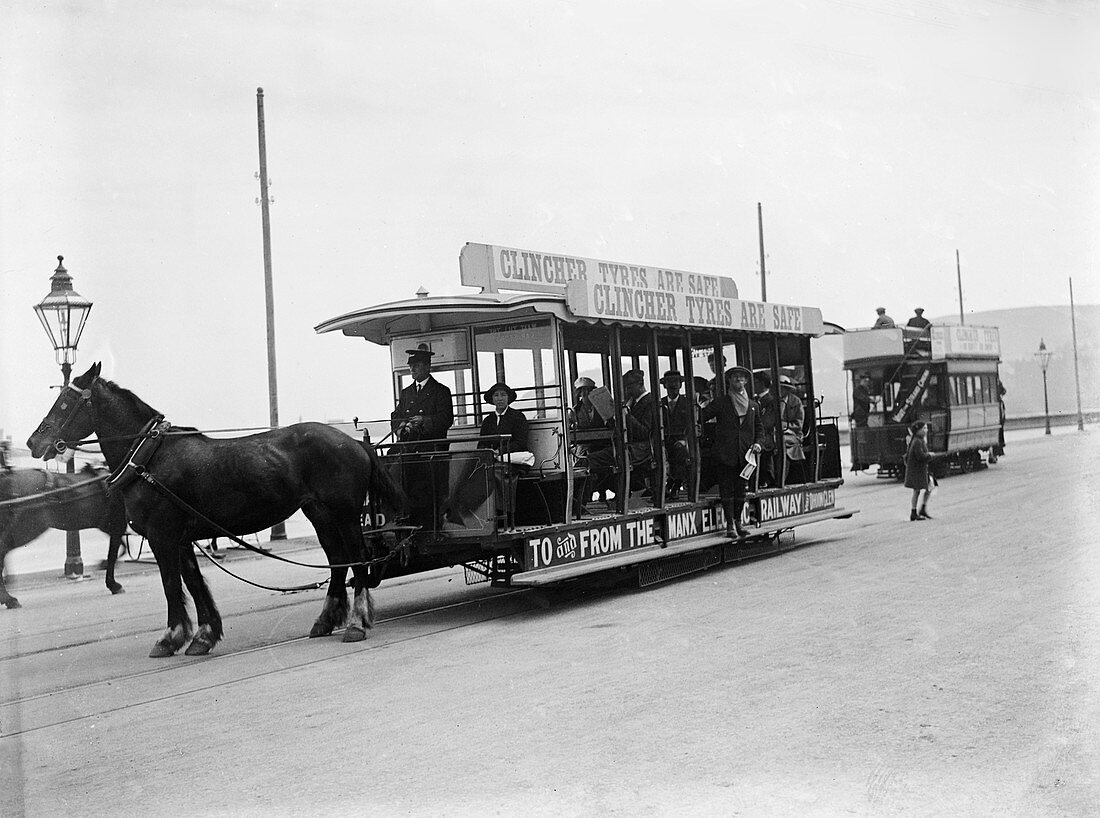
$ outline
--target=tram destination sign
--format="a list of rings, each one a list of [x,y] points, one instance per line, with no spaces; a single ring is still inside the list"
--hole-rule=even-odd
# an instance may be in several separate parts
[[[488,292],[507,290],[564,294],[570,281],[587,280],[627,287],[634,290],[668,293],[684,292],[695,295],[736,299],[738,294],[734,280],[728,277],[675,270],[646,265],[632,264],[514,248],[473,243],[467,243],[460,253],[461,284],[468,286],[479,287]]]
[[[932,325],[931,330],[932,359],[939,360],[955,357],[978,357],[999,358],[999,329],[994,327],[955,325]]]

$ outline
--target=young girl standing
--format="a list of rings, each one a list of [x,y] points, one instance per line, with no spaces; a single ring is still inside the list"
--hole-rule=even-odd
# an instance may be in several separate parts
[[[927,446],[927,425],[925,421],[915,421],[910,428],[912,435],[905,457],[905,478],[904,485],[912,489],[911,511],[910,522],[931,518],[927,511],[927,506],[931,491],[931,476],[929,470],[929,464],[933,457]],[[918,499],[923,490],[924,498],[918,513]]]

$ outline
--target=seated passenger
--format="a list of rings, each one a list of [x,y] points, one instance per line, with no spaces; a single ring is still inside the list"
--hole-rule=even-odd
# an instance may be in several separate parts
[[[699,421],[699,411],[708,406],[714,398],[710,382],[702,377],[696,375],[693,379],[696,399],[696,438],[699,451],[700,471],[699,491],[706,491],[717,484],[717,474],[713,452],[716,423],[713,417],[704,423]]]
[[[785,453],[783,471],[785,485],[790,482],[806,483],[806,475],[804,466],[805,454],[802,444],[804,421],[804,408],[802,400],[798,394],[791,378],[783,373],[779,378],[781,395],[779,403],[779,416],[782,424],[784,449]],[[797,478],[788,480],[788,475],[792,470],[792,466],[796,466]]]
[[[665,438],[665,449],[669,467],[669,473],[666,485],[666,499],[671,501],[677,499],[678,493],[686,489],[691,459],[687,436],[691,413],[686,396],[679,394],[684,378],[677,370],[669,370],[660,380],[667,393],[660,402],[664,422]]]
[[[502,381],[491,386],[483,395],[484,401],[494,406],[494,411],[487,414],[481,425],[477,450],[492,450],[495,454],[493,459],[511,463],[518,466],[530,466],[533,462],[533,456],[528,450],[528,423],[523,413],[509,406],[516,398],[516,392]],[[501,473],[484,457],[470,458],[454,478],[452,493],[446,504],[446,521],[467,528],[480,528],[485,522],[477,513],[495,486],[499,502],[503,498]]]
[[[764,433],[763,448],[759,455],[759,466],[757,487],[761,489],[776,486],[775,465],[776,441],[776,432],[778,425],[777,401],[772,390],[772,377],[770,371],[762,370],[755,375],[759,388],[754,398],[760,406]]]
[[[503,460],[511,461],[510,454],[528,453],[528,423],[523,413],[509,405],[516,400],[516,392],[504,382],[497,382],[484,393],[485,402],[494,405],[495,411],[486,415],[480,427],[480,438],[477,448],[490,448],[495,450]],[[503,435],[511,435],[507,438],[497,438]]]
[[[626,439],[626,447],[629,465],[632,471],[648,473],[652,467],[652,443],[651,439],[656,421],[656,403],[652,394],[645,389],[644,376],[642,370],[630,370],[622,376],[623,393],[626,399],[622,408]],[[595,452],[590,451],[588,457],[589,467],[596,474],[595,491],[609,486],[616,464],[613,446]]]
[[[872,328],[894,328],[896,325],[893,319],[887,315],[884,307],[876,307],[877,318]]]
[[[914,309],[915,315],[909,319],[907,323],[907,327],[916,328],[925,331],[931,326],[931,322],[927,319],[923,317],[924,308],[918,307]]]

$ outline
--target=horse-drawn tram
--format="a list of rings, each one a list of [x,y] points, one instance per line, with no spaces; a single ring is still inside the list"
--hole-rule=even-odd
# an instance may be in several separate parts
[[[396,411],[373,441],[383,463],[408,496],[407,522],[414,532],[386,575],[463,564],[468,582],[540,586],[606,570],[635,573],[642,585],[786,547],[780,534],[798,526],[853,514],[836,504],[842,479],[836,417],[821,417],[812,379],[811,339],[825,334],[820,309],[742,300],[732,278],[471,243],[460,252],[461,283],[480,292],[461,295],[419,297],[355,310],[317,325],[317,333],[336,331],[390,348]],[[718,497],[715,408],[731,388],[730,373],[752,381],[737,392],[759,401],[764,444],[743,462],[749,485],[742,503]],[[413,381],[442,383],[450,396],[420,399]],[[372,525],[364,533],[384,552],[379,529]],[[523,415],[515,422],[493,415],[515,410]]]
[[[908,428],[916,420],[928,422],[928,448],[945,456],[934,461],[941,472],[950,469],[967,472],[984,465],[982,451],[993,464],[1004,451],[1004,420],[1003,389],[999,376],[999,334],[997,328],[975,326],[930,324],[925,327],[895,327],[847,331],[843,337],[844,368],[851,373],[854,403],[850,441],[853,469],[860,470],[877,463],[879,477],[903,477]]]

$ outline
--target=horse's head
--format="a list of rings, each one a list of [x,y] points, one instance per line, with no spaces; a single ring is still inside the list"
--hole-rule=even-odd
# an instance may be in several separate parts
[[[69,386],[63,388],[49,411],[27,442],[32,457],[48,460],[67,449],[70,441],[75,443],[91,434],[95,425],[95,417],[92,402],[94,390],[99,379],[102,364],[96,363],[91,366],[87,372],[73,379]]]

